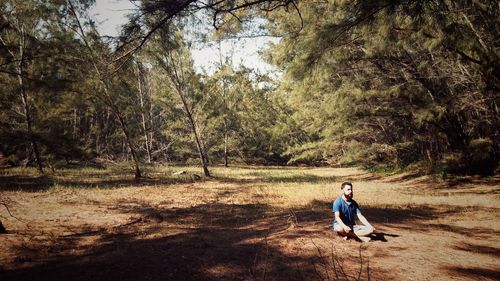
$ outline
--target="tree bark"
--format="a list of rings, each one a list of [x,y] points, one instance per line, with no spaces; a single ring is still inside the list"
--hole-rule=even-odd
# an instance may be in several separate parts
[[[129,133],[127,129],[127,125],[126,122],[122,116],[118,113],[116,113],[116,115],[119,120],[121,127],[126,139],[126,141],[130,150],[131,155],[133,160],[135,164],[135,178],[141,178],[141,172],[139,167],[138,160],[135,149],[134,148],[131,141]]]
[[[228,136],[227,125],[227,121],[228,120],[224,119],[224,166],[227,167],[228,167]]]
[[[137,72],[138,88],[140,101],[141,109],[141,113],[143,132],[145,139],[145,146],[148,158],[147,163],[151,163],[152,159],[151,154],[150,140],[149,138],[148,129],[146,123],[145,109],[144,102],[144,97],[145,93],[143,91],[142,86],[144,82],[143,73],[143,71],[141,67],[137,61]]]
[[[170,66],[164,65],[163,66],[167,73],[175,90],[179,96],[181,100],[193,134],[197,148],[201,165],[205,176],[210,177],[211,176],[208,168],[208,161],[204,151],[202,143],[197,128],[197,126],[190,108],[186,99],[187,94],[186,83],[183,79],[182,74],[182,65],[181,61],[177,66],[174,62],[173,54],[169,53],[171,65]]]
[[[94,53],[94,51],[88,42],[86,38],[85,33],[81,24],[78,16],[71,1],[69,0],[67,1],[73,14],[77,22],[80,35],[84,42],[89,52],[91,62],[101,83],[102,83],[104,91],[104,97],[98,96],[111,110],[119,120],[121,128],[124,134],[131,153],[133,160],[135,164],[135,178],[141,178],[141,173],[137,156],[134,148],[132,144],[125,120],[122,115],[120,110],[115,104],[109,94],[109,87],[107,81],[105,77],[97,65],[96,59]]]
[[[23,74],[24,68],[23,69],[24,55],[24,49],[25,41],[24,27],[21,23],[20,32],[21,30],[21,36],[19,44],[19,54],[20,58],[19,63],[17,66],[18,75],[17,76],[20,89],[20,94],[23,106],[24,113],[25,119],[27,125],[27,129],[28,139],[31,145],[38,171],[43,174],[44,173],[41,159],[40,152],[33,133],[32,126],[32,115],[30,110],[30,106],[27,92],[24,86]]]
[[[178,93],[179,93],[181,100],[186,112],[193,134],[195,138],[196,145],[199,153],[200,162],[202,166],[204,173],[205,176],[210,177],[210,173],[208,169],[207,159],[204,152],[198,133],[196,124],[191,112],[188,106],[184,96],[180,90],[182,89],[178,89]]]
[[[222,78],[222,95],[224,106],[225,113],[224,116],[223,120],[224,126],[224,166],[228,168],[228,136],[227,113],[228,109],[227,104],[226,87],[226,83],[224,75]],[[220,66],[220,70],[223,70],[224,62],[222,54],[222,47],[220,39],[218,42],[219,60]]]

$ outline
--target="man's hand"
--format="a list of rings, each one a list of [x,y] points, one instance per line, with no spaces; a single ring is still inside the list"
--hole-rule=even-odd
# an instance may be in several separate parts
[[[352,232],[351,231],[352,229],[350,227],[346,225],[344,225],[343,228],[346,233]]]
[[[375,230],[375,229],[361,213],[359,212],[357,215],[359,220],[360,220],[362,224],[366,226],[371,228],[372,229],[371,232],[374,232]]]

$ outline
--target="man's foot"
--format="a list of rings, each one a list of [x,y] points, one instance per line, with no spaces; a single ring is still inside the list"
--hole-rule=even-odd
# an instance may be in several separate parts
[[[367,242],[371,241],[371,238],[366,236],[359,236],[358,238],[363,242]]]

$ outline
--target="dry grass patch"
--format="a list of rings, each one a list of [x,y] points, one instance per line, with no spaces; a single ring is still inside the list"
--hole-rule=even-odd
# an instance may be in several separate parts
[[[64,279],[73,280],[103,279],[142,280],[145,272],[153,280],[336,280],[332,266],[341,266],[349,280],[355,280],[359,272],[359,243],[338,239],[329,228],[332,219],[331,202],[340,194],[340,184],[344,181],[353,181],[355,196],[365,215],[383,235],[383,240],[363,245],[362,259],[370,264],[370,270],[364,264],[360,279],[366,280],[368,272],[373,279],[424,280],[443,275],[443,279],[467,280],[483,272],[487,280],[499,267],[496,261],[500,244],[497,238],[500,233],[498,193],[484,192],[492,189],[490,185],[464,186],[456,185],[451,190],[438,185],[382,178],[354,168],[333,169],[327,168],[261,167],[212,167],[213,178],[193,179],[192,174],[202,175],[199,167],[179,166],[145,166],[145,179],[135,180],[130,167],[120,165],[101,169],[90,168],[60,170],[40,178],[33,169],[9,169],[0,171],[0,197],[9,202],[9,207],[16,218],[10,217],[5,209],[0,208],[0,217],[11,234],[0,235],[0,244],[5,254],[0,256],[0,264],[5,273],[3,280],[22,280],[37,274],[51,280]],[[407,261],[405,271],[393,271],[401,266],[401,260]]]

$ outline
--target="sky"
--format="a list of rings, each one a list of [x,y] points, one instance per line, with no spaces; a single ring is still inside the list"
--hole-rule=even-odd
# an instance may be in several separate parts
[[[276,39],[272,39],[268,37],[259,37],[257,38],[234,40],[226,40],[221,43],[221,47],[223,56],[230,56],[235,67],[242,65],[256,70],[261,73],[266,73],[276,71],[272,66],[264,62],[259,56],[258,51],[266,47],[271,40],[276,42]],[[96,0],[96,5],[91,9],[90,14],[98,22],[98,29],[101,35],[114,36],[118,34],[120,25],[125,23],[126,19],[125,15],[136,7],[128,0]],[[211,44],[214,46],[197,46],[192,50],[192,54],[196,70],[202,73],[204,69],[208,74],[213,73],[215,63],[219,62],[219,52],[216,44]]]

